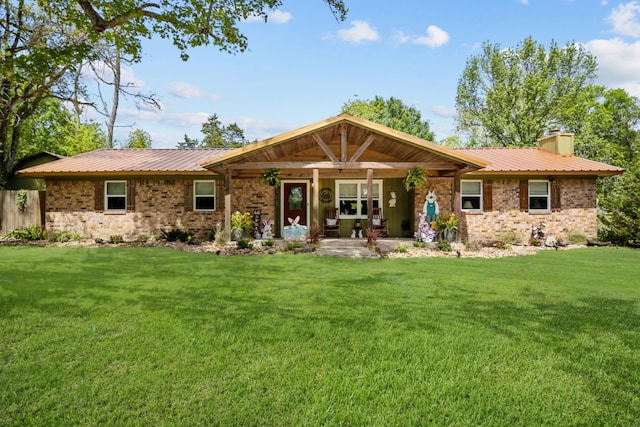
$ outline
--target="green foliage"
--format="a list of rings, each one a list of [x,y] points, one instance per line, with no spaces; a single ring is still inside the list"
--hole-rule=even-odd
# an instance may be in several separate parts
[[[568,238],[569,243],[574,245],[579,244],[586,244],[588,240],[586,236],[578,233],[579,234],[570,234]]]
[[[399,244],[395,250],[396,253],[407,253],[408,251],[408,250],[407,246],[400,244],[400,246]]]
[[[120,244],[124,242],[123,237],[120,235],[111,235],[108,240],[109,243],[112,244]]]
[[[139,129],[135,129],[129,133],[128,138],[123,148],[152,148],[152,141],[151,137],[149,133],[143,130]]]
[[[449,252],[452,250],[452,246],[451,245],[448,241],[444,240],[440,240],[436,245],[436,250],[444,252]]]
[[[222,246],[226,245],[229,239],[229,237],[222,223],[218,222],[216,225],[215,229],[212,231],[213,239],[217,245]]]
[[[253,215],[249,212],[242,213],[239,211],[235,211],[231,216],[231,225],[232,223],[231,231],[242,231],[246,233],[250,233],[253,229],[254,225],[253,219]]]
[[[640,277],[640,251],[622,248],[590,248],[560,251],[542,251],[533,256],[494,259],[456,258],[366,260],[308,256],[222,257],[157,248],[119,246],[114,248],[0,247],[2,374],[0,378],[0,425],[100,425],[346,426],[402,426],[407,425],[634,426],[640,418],[639,287],[632,277]]]
[[[302,248],[303,246],[302,242],[292,241],[291,242],[287,242],[285,248],[288,251],[293,251],[296,249]]]
[[[49,234],[49,241],[54,242],[60,243],[64,243],[72,241],[79,241],[83,238],[78,233],[66,230],[62,231],[56,231]]]
[[[614,190],[605,201],[604,205],[605,213],[600,215],[600,219],[604,227],[603,234],[603,239],[621,245],[635,247],[640,247],[640,166],[634,170],[630,170],[624,173]]]
[[[402,182],[407,192],[408,191],[424,187],[428,182],[428,175],[427,171],[420,167],[415,167],[408,170],[407,175],[403,178]]]
[[[189,232],[183,230],[177,229],[173,229],[169,231],[160,230],[163,239],[169,242],[175,242],[177,241],[185,243],[189,243],[193,241],[193,234]]]
[[[240,238],[236,240],[236,245],[238,249],[251,249],[253,248],[253,244],[251,239],[247,238]]]
[[[576,114],[575,108],[588,84],[595,79],[597,66],[595,58],[583,47],[573,42],[561,48],[553,41],[547,49],[529,37],[515,47],[506,49],[497,44],[484,43],[482,53],[469,59],[458,84],[456,102],[458,113],[458,129],[468,133],[471,145],[508,147],[534,145],[547,129],[569,124],[572,117],[568,117],[568,113]]]
[[[245,145],[250,142],[244,137],[244,131],[235,123],[227,125],[223,125],[216,113],[208,117],[207,121],[203,123],[201,131],[205,137],[202,140],[192,139],[185,135],[183,141],[178,143],[178,148],[236,148]]]
[[[13,230],[6,235],[4,239],[13,239],[35,241],[40,240],[44,240],[46,237],[46,232],[44,228],[40,226],[35,225],[31,226],[27,226],[21,229]]]
[[[268,168],[265,172],[260,175],[260,180],[265,184],[276,188],[280,186],[280,180],[279,176],[280,174],[280,170],[276,168]]]
[[[501,233],[497,236],[500,241],[507,245],[512,245],[521,243],[521,239],[515,232],[509,231],[510,232],[505,232]]]
[[[19,189],[17,196],[16,205],[19,211],[25,211],[27,202],[28,195],[28,191],[23,189],[21,189],[20,191]]]
[[[274,247],[275,243],[274,239],[270,239],[272,238],[265,240],[261,241],[261,246],[266,247]]]
[[[435,135],[430,129],[430,124],[427,120],[422,120],[421,114],[416,108],[405,105],[402,101],[396,98],[392,97],[387,100],[377,95],[373,100],[361,100],[357,99],[348,101],[343,105],[341,111],[345,112],[408,134],[416,136],[429,141],[435,140]]]

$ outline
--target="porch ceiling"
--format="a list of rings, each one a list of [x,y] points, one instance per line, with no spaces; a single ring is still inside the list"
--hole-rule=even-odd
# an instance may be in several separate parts
[[[403,177],[408,169],[420,165],[432,175],[444,175],[458,169],[475,170],[485,166],[484,162],[476,158],[392,129],[350,115],[345,113],[323,121],[259,142],[206,159],[201,165],[208,169],[219,172],[229,169],[236,176],[255,176],[266,168],[280,168],[282,176],[295,178],[309,176],[312,169],[318,169],[321,177],[363,177],[368,169],[374,169],[377,177]]]

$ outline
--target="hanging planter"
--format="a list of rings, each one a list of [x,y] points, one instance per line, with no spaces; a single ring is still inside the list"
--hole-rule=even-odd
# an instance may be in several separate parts
[[[274,187],[280,187],[280,177],[279,179],[280,170],[276,168],[268,168],[264,173],[260,175],[261,181],[267,185]]]
[[[420,167],[414,167],[407,172],[407,176],[402,181],[406,190],[408,191],[417,189],[425,186],[428,181],[428,176],[427,171]]]

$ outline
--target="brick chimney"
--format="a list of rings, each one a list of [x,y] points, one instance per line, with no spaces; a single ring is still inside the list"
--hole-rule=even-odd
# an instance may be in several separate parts
[[[562,155],[563,156],[573,156],[574,150],[574,133],[562,132],[559,129],[549,130],[549,134],[543,137],[538,140],[538,149],[549,152]]]

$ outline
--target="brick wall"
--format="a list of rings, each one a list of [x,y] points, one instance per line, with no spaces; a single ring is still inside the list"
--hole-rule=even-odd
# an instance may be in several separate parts
[[[150,236],[164,230],[180,229],[194,233],[198,238],[206,239],[218,222],[224,224],[224,185],[222,181],[216,181],[216,211],[194,211],[190,205],[193,179],[134,179],[127,181],[135,184],[135,209],[124,212],[110,212],[96,209],[96,185],[101,185],[102,181],[80,180],[60,180],[47,182],[45,223],[49,232],[66,230],[76,232],[86,238],[100,238],[107,239],[112,235],[122,235],[125,240],[133,240],[142,235]],[[273,189],[254,179],[234,180],[234,187],[232,193],[232,210],[252,211],[259,209],[263,211],[263,217],[273,218],[274,206]]]
[[[514,233],[524,242],[528,242],[531,236],[532,225],[542,222],[546,224],[546,233],[565,238],[573,234],[582,234],[588,237],[597,237],[596,179],[561,179],[561,209],[555,212],[533,213],[520,210],[519,193],[519,179],[492,179],[492,198],[493,208],[491,212],[463,212],[460,224],[461,237],[465,240],[494,240],[504,233]],[[452,212],[451,204],[453,184],[452,179],[430,179],[429,188],[416,191],[416,214],[422,210],[427,189],[435,190],[438,197],[440,212]]]

